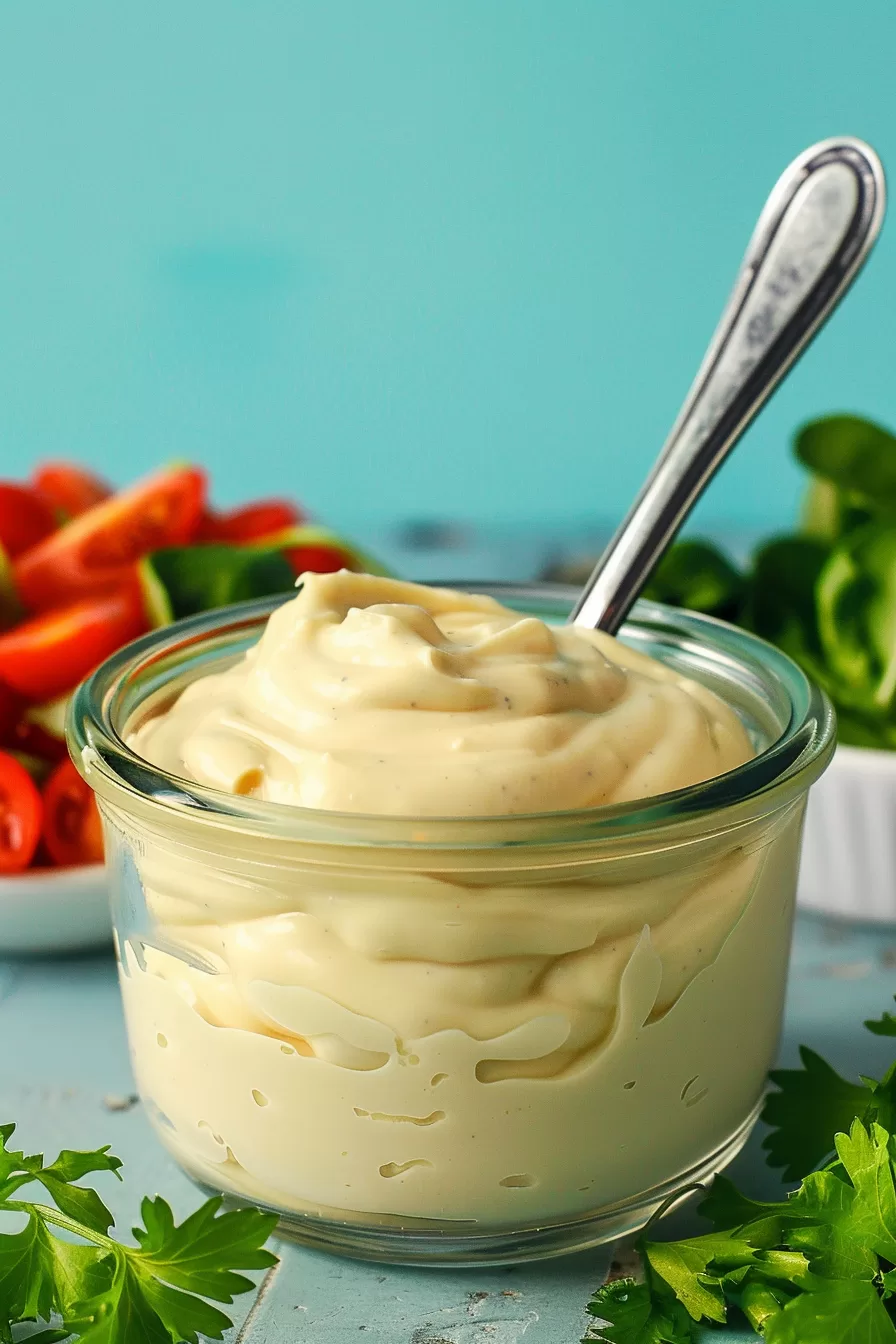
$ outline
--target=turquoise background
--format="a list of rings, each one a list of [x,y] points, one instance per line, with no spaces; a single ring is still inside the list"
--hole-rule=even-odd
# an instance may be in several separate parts
[[[76,455],[122,481],[168,457],[193,457],[209,464],[222,503],[255,492],[294,491],[333,522],[447,515],[489,520],[616,518],[624,509],[664,436],[698,363],[762,201],[785,163],[812,141],[841,132],[865,136],[896,166],[896,4],[867,0],[849,10],[836,0],[640,0],[445,0],[156,1],[140,5],[109,0],[4,0],[0,15],[0,472],[20,473],[38,456]],[[787,521],[800,485],[786,448],[792,427],[810,414],[848,408],[896,422],[896,226],[891,226],[855,292],[742,445],[703,505],[703,518],[740,527]]]

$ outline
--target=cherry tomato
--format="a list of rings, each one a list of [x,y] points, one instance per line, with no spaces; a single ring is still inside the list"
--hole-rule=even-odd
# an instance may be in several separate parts
[[[189,466],[165,470],[90,508],[26,554],[13,567],[13,578],[21,600],[32,610],[44,610],[111,587],[126,576],[135,560],[154,549],[187,544],[193,537],[200,518],[205,490],[205,473]]]
[[[356,569],[356,564],[353,557],[347,552],[335,546],[321,543],[285,548],[283,553],[297,577],[305,572],[329,573],[344,569]]]
[[[35,701],[51,700],[71,689],[109,655],[147,629],[147,620],[139,587],[135,579],[115,590],[93,596],[41,614],[0,635],[0,679],[13,690]]]
[[[109,485],[80,466],[66,462],[47,462],[38,466],[32,474],[32,480],[36,490],[58,515],[66,519],[78,516],[109,497],[113,492]]]
[[[65,759],[53,772],[43,789],[43,844],[53,862],[61,867],[102,862],[104,854],[101,820],[92,790],[83,780],[69,759]]]
[[[198,540],[212,542],[239,544],[257,541],[283,531],[298,524],[302,518],[300,510],[292,503],[286,500],[273,499],[258,501],[226,513],[206,513],[200,526]]]
[[[15,746],[18,750],[18,745],[13,738],[27,704],[26,699],[6,685],[0,681],[0,744],[7,746]]]
[[[58,523],[53,509],[37,491],[25,485],[5,481],[0,483],[0,543],[8,556],[13,558],[32,548],[57,531]]]
[[[54,736],[38,725],[23,717],[13,727],[10,733],[2,739],[10,748],[49,763],[57,763],[68,755],[64,740]]]
[[[20,872],[27,868],[35,853],[40,838],[43,808],[40,793],[25,768],[8,753],[0,751],[0,873],[9,874]]]

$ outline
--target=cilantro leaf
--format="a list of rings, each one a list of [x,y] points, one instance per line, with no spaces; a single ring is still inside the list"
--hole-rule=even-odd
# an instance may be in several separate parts
[[[820,1291],[802,1294],[767,1320],[764,1337],[767,1344],[896,1344],[896,1329],[873,1283],[852,1280],[828,1282]]]
[[[783,1180],[798,1180],[823,1163],[834,1151],[833,1135],[847,1131],[855,1117],[864,1113],[873,1097],[870,1087],[847,1082],[823,1059],[807,1047],[800,1047],[803,1069],[771,1071],[769,1077],[779,1090],[767,1096],[762,1118],[773,1129],[763,1142],[771,1167],[784,1167]]]
[[[629,1277],[605,1284],[596,1291],[587,1308],[590,1314],[599,1318],[601,1333],[598,1338],[610,1344],[693,1344],[697,1337],[695,1324],[680,1303],[673,1298],[653,1292],[647,1283],[639,1283]],[[585,1339],[594,1339],[593,1334]]]

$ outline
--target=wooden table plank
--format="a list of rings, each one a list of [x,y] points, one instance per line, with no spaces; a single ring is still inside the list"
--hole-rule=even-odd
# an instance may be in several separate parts
[[[593,1288],[605,1275],[609,1252],[602,1250],[535,1265],[464,1271],[407,1269],[361,1264],[290,1245],[272,1285],[242,1338],[255,1342],[288,1340],[303,1344],[435,1344],[518,1344],[556,1344],[579,1341],[589,1322],[584,1307]]]

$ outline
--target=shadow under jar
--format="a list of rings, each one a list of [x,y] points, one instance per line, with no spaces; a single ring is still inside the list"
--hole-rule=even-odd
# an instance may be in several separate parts
[[[827,702],[789,659],[761,641],[716,621],[642,602],[623,632],[624,641],[708,686],[737,711],[752,737],[756,758],[722,776],[658,798],[576,812],[463,819],[400,818],[305,810],[202,788],[150,766],[123,743],[130,729],[163,710],[189,682],[230,665],[258,638],[275,601],[204,614],[147,636],[104,664],[77,693],[70,720],[70,748],[102,808],[127,1027],[139,1089],[162,1143],[202,1187],[277,1211],[284,1231],[318,1247],[389,1262],[473,1265],[539,1258],[599,1244],[641,1226],[665,1199],[724,1167],[742,1146],[755,1120],[779,1036],[806,794],[833,751],[833,717]],[[527,614],[562,623],[575,595],[563,589],[492,586],[478,589]]]

